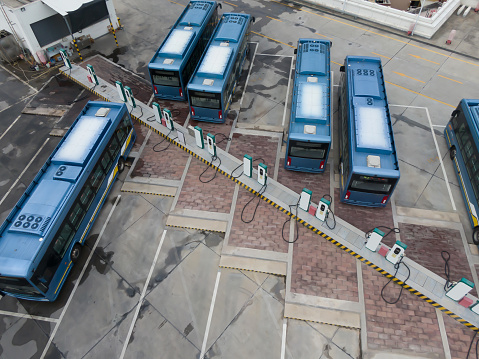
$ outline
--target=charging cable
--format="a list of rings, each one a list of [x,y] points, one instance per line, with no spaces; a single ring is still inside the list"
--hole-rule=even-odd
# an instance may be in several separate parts
[[[168,146],[163,149],[159,150],[156,150],[156,147],[164,142],[168,139],[170,134],[171,134],[172,130],[170,130],[168,134],[167,134],[165,138],[164,138],[159,142],[153,146],[153,151],[156,152],[161,152],[166,150],[171,144],[171,142],[169,142]]]
[[[215,179],[220,166],[221,166],[221,160],[218,156],[214,155],[211,159],[211,164],[213,164],[217,159],[219,162],[219,166],[218,164],[216,171],[215,169],[214,175],[213,177],[207,180],[202,180],[202,177],[207,171],[210,167],[208,164],[207,167],[199,176],[199,181],[203,183],[208,183],[214,180]]]
[[[381,228],[389,230],[383,237],[383,238],[387,237],[390,233],[394,232],[395,233],[400,233],[400,229],[396,227],[392,228],[385,226],[378,226],[370,230],[365,233],[365,238],[368,239],[371,234],[374,230],[375,228],[379,229]]]
[[[242,176],[244,172],[242,171],[238,176],[234,176],[233,173],[243,166],[243,163],[242,163],[234,169],[233,170],[231,173],[232,178],[237,179]],[[255,159],[251,162],[253,163],[260,160],[262,161],[262,163],[266,164],[266,161],[264,159],[260,158],[256,159]]]
[[[298,220],[295,220],[295,238],[291,241],[285,238],[284,231],[286,224],[290,222],[291,221],[291,217],[289,215],[287,219],[283,224],[282,229],[282,238],[285,242],[290,243],[294,243],[298,240],[299,236]],[[299,197],[297,203],[294,205],[289,205],[289,210],[292,214],[292,208],[294,207],[296,208],[296,212],[295,214],[297,217],[300,199],[302,197]]]
[[[455,284],[450,280],[450,266],[449,268],[450,253],[447,251],[443,250],[442,252],[441,250],[441,255],[445,262],[444,265],[444,271],[446,278],[446,282],[444,286],[444,291],[448,292],[447,291]],[[447,254],[447,258],[446,256]]]
[[[470,354],[471,349],[474,341],[477,335],[477,332],[475,332],[474,336],[473,336],[471,341],[470,344],[467,354],[466,359],[468,359]],[[476,343],[476,359],[478,359],[478,344],[479,340],[477,340]]]
[[[241,214],[241,218],[242,222],[247,224],[252,222],[254,220],[256,212],[259,206],[261,199],[261,195],[265,193],[267,186],[267,184],[264,184],[261,188],[257,194],[258,198],[258,201],[254,210],[252,218],[249,220],[245,220],[244,217],[244,212],[246,208],[255,198],[254,196],[249,200],[243,208]]]
[[[410,270],[408,266],[403,261],[404,255],[395,265],[394,263],[394,267],[396,270],[394,276],[390,278],[388,282],[384,285],[381,291],[381,297],[386,303],[391,304],[396,304],[400,299],[404,288],[402,285],[401,287],[399,295],[397,299],[393,301],[388,301],[384,296],[384,291],[387,285],[392,281],[394,277],[396,277],[401,264],[403,264],[406,268],[408,270],[408,274],[406,278],[403,283],[405,285],[410,276]]]
[[[325,222],[328,228],[331,230],[335,229],[336,225],[336,221],[334,213],[331,208],[331,205],[328,210],[328,212],[325,219]],[[332,195],[326,194],[322,196],[324,197],[322,198],[329,198],[332,205],[333,201],[333,200],[331,196]],[[332,215],[332,226],[328,223],[329,213],[330,211]]]
[[[225,141],[230,141],[233,139],[229,137],[222,133],[215,133],[214,136],[216,137],[221,135],[222,137],[223,135],[223,139],[222,139],[215,144],[217,145]]]

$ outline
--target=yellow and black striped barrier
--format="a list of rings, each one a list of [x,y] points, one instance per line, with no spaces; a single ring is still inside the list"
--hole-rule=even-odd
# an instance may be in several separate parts
[[[227,177],[247,190],[290,217],[343,250],[370,267],[402,287],[447,315],[474,331],[479,333],[479,328],[454,313],[415,289],[395,277],[385,270],[379,267],[373,263],[316,228],[294,214],[269,199],[230,174],[220,169],[212,163],[197,154],[169,137],[145,122],[133,115],[130,115],[139,122],[175,145]],[[77,83],[93,92],[93,93],[106,101],[111,101],[89,88],[66,73],[60,70],[60,72]]]
[[[114,36],[115,42],[117,47],[119,47],[118,41],[116,36],[116,32],[114,27],[110,19],[110,24],[113,36]]]
[[[83,59],[79,49],[78,46],[77,42],[75,38],[73,38],[73,42],[76,49],[78,53],[80,60],[81,61],[83,61]]]

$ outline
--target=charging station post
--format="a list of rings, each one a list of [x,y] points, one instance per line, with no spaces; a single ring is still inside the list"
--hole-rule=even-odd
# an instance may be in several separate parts
[[[136,108],[136,103],[133,96],[133,93],[130,87],[126,86],[124,87],[127,100],[128,104],[129,104],[134,108]]]
[[[246,154],[245,153],[243,160],[243,172],[246,176],[251,178],[252,176],[252,161],[253,163],[252,157]]]
[[[474,287],[474,283],[464,278],[461,278],[461,280],[453,285],[447,292],[446,290],[446,296],[456,301],[458,301],[465,297]]]
[[[170,110],[165,108],[164,110],[163,108],[163,117],[165,120],[165,125],[171,132],[174,128],[171,111]]]
[[[394,245],[388,253],[386,257],[386,261],[387,260],[393,264],[395,264],[399,262],[402,258],[407,247],[407,245],[396,239],[396,243]]]
[[[377,249],[382,240],[385,235],[386,234],[377,228],[374,228],[374,230],[366,235],[367,240],[366,247],[368,249],[374,252],[376,252]]]
[[[259,163],[258,168],[258,179],[257,179],[260,184],[264,186],[265,184],[266,186],[267,176],[267,167],[265,164],[261,163]]]
[[[312,192],[306,188],[304,188],[301,193],[299,201],[299,208],[305,211],[308,211],[311,202]]]
[[[120,81],[117,81],[115,82],[117,90],[121,100],[124,102],[127,102],[127,100],[125,92],[123,85]]]
[[[210,133],[208,133],[207,136],[207,149],[210,154],[214,157],[216,157],[216,147],[215,136]]]
[[[89,74],[88,77],[89,81],[96,85],[99,85],[99,82],[92,65],[88,64],[87,66],[87,70]]]
[[[331,202],[323,197],[320,201],[317,208],[315,216],[320,220],[324,222],[326,220]]]
[[[196,144],[199,148],[203,149],[204,147],[204,143],[203,132],[201,128],[197,126],[195,126],[194,129]]]
[[[162,113],[161,108],[159,104],[155,102],[152,103],[152,107],[155,117],[156,121],[160,124],[162,123]]]
[[[68,69],[72,69],[72,66],[67,54],[66,50],[62,49],[60,50],[60,54],[64,63],[64,64]]]

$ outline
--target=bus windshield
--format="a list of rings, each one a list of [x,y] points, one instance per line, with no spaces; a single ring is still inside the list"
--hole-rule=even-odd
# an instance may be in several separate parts
[[[191,100],[191,106],[195,107],[200,107],[214,109],[221,109],[221,93],[211,93],[195,91],[189,91],[189,95]]]
[[[3,291],[11,293],[26,294],[33,296],[42,296],[42,294],[36,289],[24,278],[19,278],[0,276],[0,291]]]
[[[363,175],[353,174],[351,181],[350,189],[355,191],[372,193],[383,194],[389,194],[390,190],[397,179],[392,178],[388,178],[368,176]]]
[[[289,156],[293,157],[297,157],[320,160],[324,159],[328,148],[328,143],[323,143],[305,142],[293,140],[289,140]]]
[[[150,72],[151,72],[151,76],[155,85],[170,86],[176,87],[180,86],[179,73],[176,71],[171,71],[157,70],[151,69]]]

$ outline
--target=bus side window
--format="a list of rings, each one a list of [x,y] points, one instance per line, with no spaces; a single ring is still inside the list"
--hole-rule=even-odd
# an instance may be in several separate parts
[[[53,250],[61,259],[64,255],[67,247],[68,247],[76,232],[70,225],[66,219],[58,231],[57,234],[53,240]]]
[[[92,172],[90,176],[89,181],[90,184],[92,189],[97,193],[105,177],[105,174],[100,164],[97,164]]]

